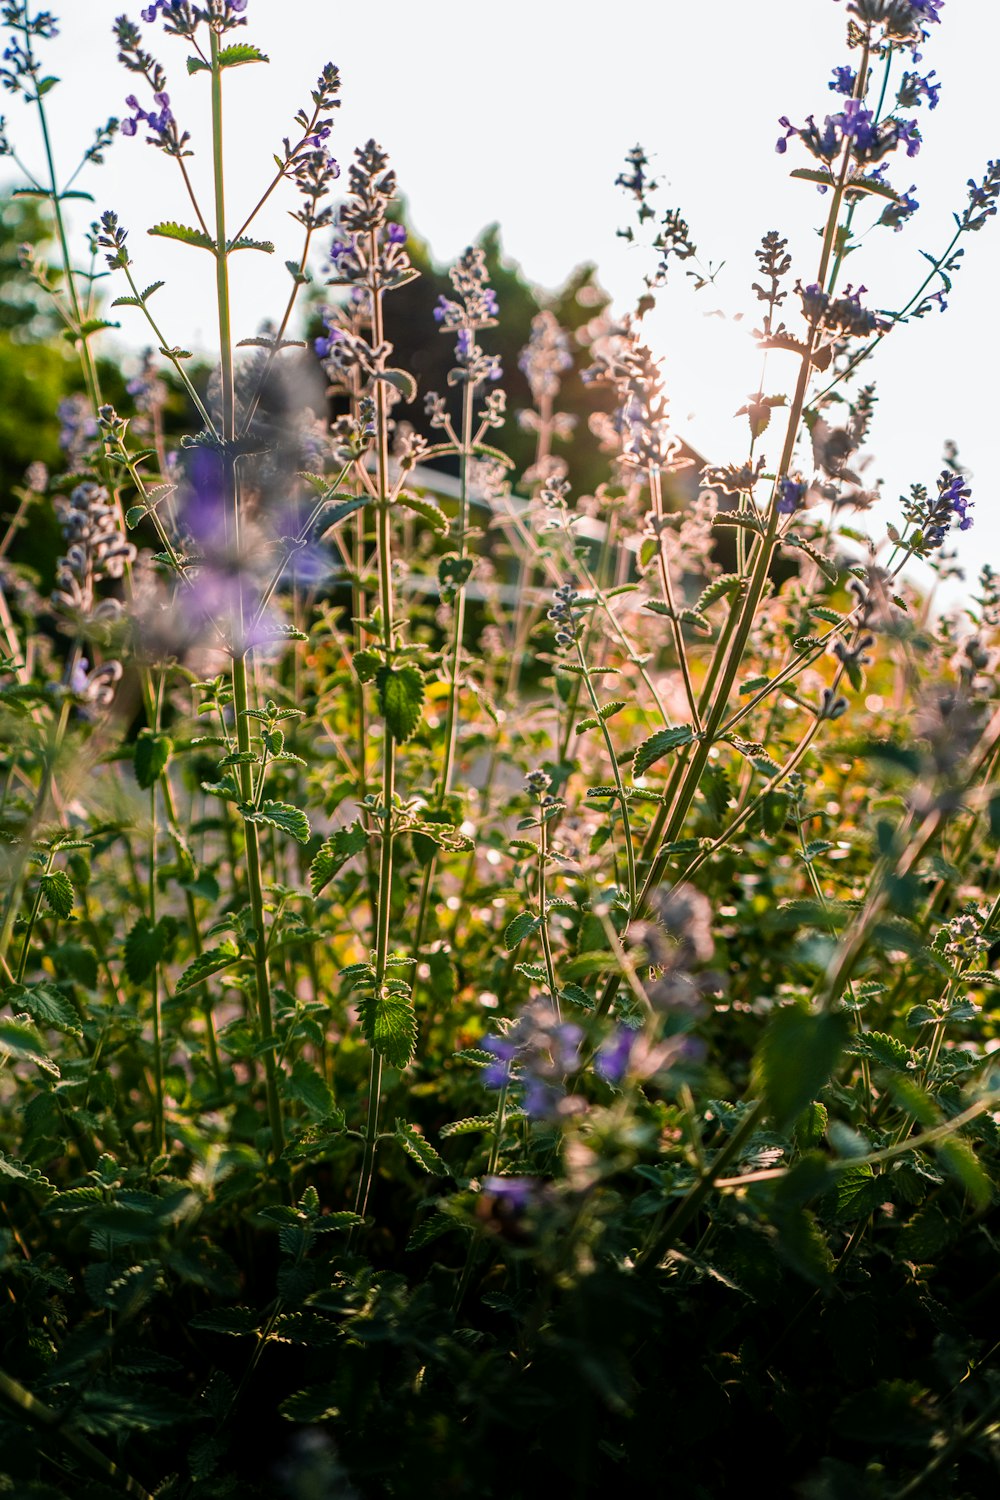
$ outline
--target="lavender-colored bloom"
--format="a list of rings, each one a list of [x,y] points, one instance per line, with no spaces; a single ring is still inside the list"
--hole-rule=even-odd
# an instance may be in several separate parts
[[[404,226],[395,222],[390,222],[387,229],[389,242],[396,245],[402,245],[406,243],[407,237],[407,232]]]
[[[617,1086],[621,1082],[628,1070],[630,1061],[639,1033],[630,1027],[618,1025],[613,1033],[602,1045],[595,1058],[595,1068],[598,1074],[608,1082]]]
[[[942,84],[931,82],[937,76],[935,69],[924,77],[915,72],[904,72],[897,96],[897,106],[904,109],[917,108],[925,98],[931,111],[935,109],[939,101]]]
[[[947,504],[959,519],[959,530],[969,530],[974,522],[968,512],[971,503],[971,491],[962,475],[949,476],[948,472],[944,470],[939,481],[939,503]]]
[[[500,1037],[489,1036],[482,1041],[483,1050],[491,1052],[498,1060],[484,1069],[482,1076],[484,1084],[488,1087],[499,1090],[510,1081],[510,1065],[517,1053],[517,1044]]]
[[[539,1185],[538,1178],[494,1175],[485,1177],[482,1184],[484,1191],[504,1200],[509,1208],[518,1213],[523,1213],[530,1205],[537,1193]]]
[[[827,85],[830,90],[848,97],[853,95],[857,77],[856,71],[848,65],[843,65],[833,68],[832,79]]]
[[[799,507],[805,493],[805,486],[803,482],[786,477],[779,482],[777,489],[777,511],[782,514],[793,514]]]
[[[919,208],[919,202],[912,195],[915,190],[914,184],[908,192],[900,195],[897,202],[888,204],[882,213],[878,222],[898,232]]]

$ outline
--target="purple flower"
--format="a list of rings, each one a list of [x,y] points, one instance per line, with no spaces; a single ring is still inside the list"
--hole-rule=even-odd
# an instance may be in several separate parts
[[[909,219],[919,209],[919,203],[912,195],[915,190],[914,184],[908,192],[900,195],[898,201],[887,205],[883,211],[878,222],[898,232]]]
[[[494,1176],[486,1176],[482,1184],[484,1191],[504,1200],[509,1208],[518,1213],[523,1213],[530,1205],[538,1190],[538,1179],[530,1177],[508,1176]]]
[[[486,1067],[482,1075],[484,1084],[488,1087],[499,1090],[510,1081],[510,1065],[518,1050],[517,1044],[500,1037],[489,1036],[483,1040],[483,1049],[492,1053],[498,1061]]]
[[[969,530],[973,524],[972,517],[968,515],[968,510],[971,505],[971,492],[962,474],[950,476],[945,470],[938,481],[940,504],[947,504],[959,519],[959,530]]]
[[[779,482],[777,490],[777,511],[782,514],[793,514],[799,507],[805,493],[805,483],[786,477]]]
[[[613,1085],[618,1085],[626,1074],[639,1032],[619,1024],[612,1035],[602,1045],[595,1058],[595,1068],[600,1076]]]
[[[832,79],[827,85],[830,90],[848,97],[853,95],[857,77],[856,71],[847,64],[833,68]]]
[[[404,226],[394,222],[390,222],[388,226],[388,239],[391,244],[402,245],[406,243],[407,237],[407,232]]]

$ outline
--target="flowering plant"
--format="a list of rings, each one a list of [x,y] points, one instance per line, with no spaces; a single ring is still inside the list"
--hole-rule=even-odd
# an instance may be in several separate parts
[[[756,250],[760,387],[746,399],[746,450],[705,462],[681,441],[645,319],[682,263],[698,288],[711,282],[680,210],[656,211],[646,151],[634,147],[619,180],[636,210],[625,237],[652,257],[635,310],[614,317],[592,284],[572,319],[534,301],[520,348],[506,352],[503,265],[473,245],[443,277],[402,222],[396,173],[376,140],[332,156],[340,72],[323,66],[252,211],[240,218],[223,178],[226,73],[264,65],[247,0],[160,0],[114,23],[129,115],[100,127],[80,166],[97,166],[117,134],[178,178],[192,222],[159,221],[149,233],[183,246],[215,286],[219,338],[206,367],[161,329],[147,260],[119,204],[98,212],[82,268],[63,219],[71,182],[56,173],[40,54],[59,21],[26,0],[4,0],[3,86],[37,118],[47,169],[25,175],[50,218],[60,264],[26,246],[23,275],[59,313],[82,383],[55,412],[63,466],[31,464],[0,548],[0,857],[0,1171],[4,1278],[0,1489],[23,1496],[496,1495],[661,1486],[666,1454],[678,1494],[726,1495],[758,1469],[763,1488],[816,1497],[984,1494],[995,1459],[995,1213],[1000,1173],[996,1020],[1000,577],[985,565],[963,615],[934,614],[907,565],[949,575],[953,534],[974,524],[973,491],[955,447],[895,505],[863,476],[877,409],[869,365],[899,324],[943,310],[968,238],[997,214],[1000,165],[971,180],[951,238],[911,296],[881,308],[842,273],[865,228],[904,229],[919,205],[904,183],[944,84],[917,69],[943,18],[944,0],[850,0],[834,113],[779,125],[794,178],[822,191],[816,266],[772,230]],[[262,203],[282,192],[294,208],[287,300],[272,323],[234,328],[231,257],[276,253],[253,233]],[[212,201],[203,202],[186,165],[205,127],[176,119],[160,39],[205,86]],[[155,349],[109,400],[105,276],[114,308],[147,328]],[[773,351],[792,359],[789,391],[767,385]],[[581,493],[579,455],[604,466],[601,483]],[[438,390],[418,383],[443,335]],[[47,583],[42,520],[60,540]],[[523,1463],[505,1472],[497,1444],[514,1440]]]

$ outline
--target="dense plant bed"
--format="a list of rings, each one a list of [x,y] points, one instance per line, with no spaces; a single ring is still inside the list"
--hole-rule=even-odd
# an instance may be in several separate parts
[[[447,385],[423,391],[394,358],[394,296],[416,278],[387,155],[370,141],[341,173],[329,152],[340,80],[328,64],[274,161],[303,239],[274,251],[222,191],[223,102],[228,69],[267,61],[247,39],[247,0],[159,1],[114,29],[134,95],[122,133],[143,136],[182,174],[190,141],[148,40],[155,21],[204,87],[216,193],[150,233],[184,243],[219,295],[218,366],[202,372],[156,322],[156,244],[109,210],[94,224],[89,268],[81,270],[63,228],[66,182],[43,171],[32,186],[55,231],[52,268],[41,245],[21,260],[68,330],[86,392],[62,407],[62,471],[33,466],[11,496],[0,562],[2,743],[0,1493],[18,1496],[496,1496],[646,1494],[844,1497],[983,1496],[994,1491],[1000,1416],[996,1023],[1000,719],[994,672],[1000,581],[987,565],[961,617],[936,616],[908,577],[911,558],[947,575],[950,532],[972,524],[971,493],[953,445],[941,471],[894,505],[859,477],[876,403],[869,361],[898,322],[936,310],[969,236],[996,212],[1000,170],[975,179],[921,287],[878,312],[844,281],[844,258],[871,224],[896,229],[915,207],[895,164],[919,149],[918,111],[938,97],[917,56],[940,22],[941,0],[853,0],[829,117],[781,129],[823,217],[818,249],[764,236],[755,291],[762,359],[784,357],[793,382],[750,398],[746,452],[700,468],[676,439],[642,319],[695,244],[679,212],[654,210],[645,153],[633,150],[620,179],[653,246],[640,306],[617,320],[601,307],[570,330],[543,309],[520,359],[534,452],[526,471],[507,458],[497,299],[482,249],[465,252],[420,339],[448,341]],[[21,1],[5,4],[4,84],[44,123],[50,80],[38,60],[56,20]],[[288,255],[288,307],[264,331],[230,327],[230,257]],[[157,348],[118,410],[104,400],[96,355],[111,305],[148,328]],[[581,496],[562,455],[600,443],[607,481]],[[322,325],[307,347],[292,336],[319,284]],[[43,538],[62,535],[51,580]]]

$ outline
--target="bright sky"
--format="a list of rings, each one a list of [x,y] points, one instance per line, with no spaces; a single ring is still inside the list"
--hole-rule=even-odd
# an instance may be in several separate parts
[[[255,202],[275,152],[324,62],[336,62],[344,80],[333,151],[346,164],[354,145],[374,134],[391,154],[416,227],[440,258],[453,258],[489,221],[500,221],[507,250],[535,282],[555,287],[579,261],[592,260],[622,308],[634,299],[646,261],[614,236],[630,213],[614,182],[627,148],[641,140],[664,180],[657,201],[682,208],[705,261],[726,262],[714,285],[695,295],[679,273],[649,334],[664,356],[678,430],[716,462],[744,460],[747,422],[732,415],[758,383],[759,357],[748,334],[756,319],[753,249],[770,228],[788,236],[796,276],[813,280],[824,201],[810,184],[788,181],[789,169],[814,163],[793,140],[783,158],[774,152],[780,114],[798,123],[838,108],[826,85],[832,66],[846,61],[844,5],[833,0],[634,0],[619,9],[589,0],[506,0],[502,6],[470,5],[467,0],[381,0],[377,7],[326,0],[250,0],[244,37],[269,53],[273,63],[230,72],[227,171],[234,222]],[[1000,567],[1000,458],[997,441],[1000,220],[965,240],[967,253],[947,311],[895,331],[872,366],[880,396],[868,476],[885,478],[884,520],[896,518],[896,495],[916,479],[932,486],[945,438],[954,438],[973,477],[976,525],[961,541],[970,576],[985,559]],[[926,145],[916,159],[891,158],[890,179],[902,191],[915,182],[921,211],[901,233],[876,229],[847,265],[846,279],[866,283],[873,307],[901,306],[923,278],[922,250],[940,252],[966,199],[966,181],[1000,153],[994,61],[1000,53],[1000,9],[995,0],[947,0],[920,70],[935,68],[944,88],[938,109],[918,111]],[[142,282],[167,278],[155,306],[170,342],[208,350],[214,341],[210,258],[143,234],[159,218],[191,219],[176,167],[143,140],[117,141],[105,166],[78,183],[96,195],[78,223],[111,206],[131,229],[130,248]],[[49,0],[62,19],[62,36],[46,50],[47,65],[65,80],[49,97],[65,169],[108,113],[122,116],[135,80],[116,64],[110,26],[124,0]],[[237,257],[236,332],[240,338],[280,311],[289,285],[282,261],[297,254],[298,227],[283,214],[292,197],[258,221],[256,233],[279,242],[273,261],[252,253]],[[192,174],[208,199],[208,91],[205,77],[186,78],[183,45],[148,26],[149,44],[167,68],[173,111],[193,136]],[[28,121],[4,99],[11,131],[30,162],[40,159]],[[136,313],[123,309],[121,342],[137,348],[146,341]],[[787,389],[779,355],[768,368],[768,391]]]

